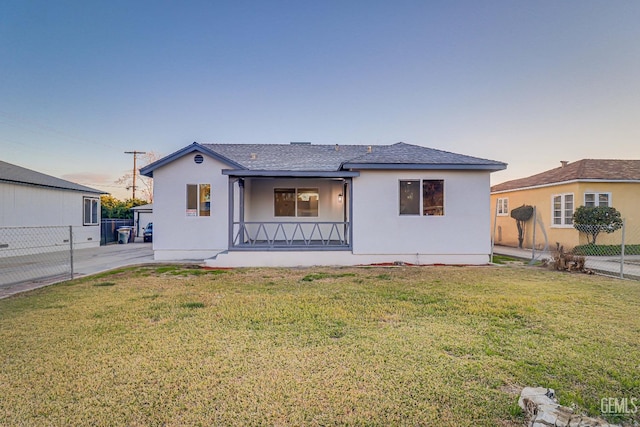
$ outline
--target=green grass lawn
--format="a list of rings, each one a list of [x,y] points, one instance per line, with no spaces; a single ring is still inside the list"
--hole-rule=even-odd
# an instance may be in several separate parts
[[[503,267],[436,267],[197,270],[192,268],[139,267],[59,284],[0,301],[0,425],[174,426],[179,425],[344,425],[519,426],[524,421],[516,402],[520,386],[554,387],[562,403],[599,417],[601,398],[640,398],[640,283],[593,276],[562,273],[515,265]],[[608,420],[631,424],[637,415],[626,415]]]

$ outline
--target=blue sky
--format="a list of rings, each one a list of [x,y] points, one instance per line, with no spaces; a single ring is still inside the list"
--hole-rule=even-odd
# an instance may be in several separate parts
[[[294,141],[333,144],[391,144],[399,141],[507,162],[508,170],[493,174],[492,183],[526,176],[559,166],[559,161],[587,158],[640,158],[640,1],[514,1],[194,1],[0,1],[0,159],[107,191],[123,199],[129,194],[113,182],[132,168],[132,157],[123,151],[141,150],[166,155],[192,142],[283,143]]]

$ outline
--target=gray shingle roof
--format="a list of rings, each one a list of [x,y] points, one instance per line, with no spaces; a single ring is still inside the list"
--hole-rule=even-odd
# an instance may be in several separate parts
[[[78,191],[87,193],[106,194],[102,191],[98,190],[68,181],[38,172],[15,165],[0,160],[0,182],[7,182],[17,184],[24,184],[58,189]]]
[[[292,172],[292,176],[358,176],[358,170],[369,169],[394,169],[403,170],[436,169],[459,169],[497,171],[507,168],[505,163],[448,152],[399,142],[392,145],[319,145],[307,143],[275,144],[219,144],[209,143],[199,144],[195,142],[141,169],[141,175],[153,177],[153,171],[185,155],[196,152],[209,155],[230,166],[226,174],[239,176],[246,171],[248,175],[258,176],[264,172],[264,176],[285,176],[287,172]]]
[[[366,153],[368,147],[359,145],[339,146],[336,151],[336,145],[288,144],[202,144],[202,145],[239,164],[248,170],[297,171],[336,171],[340,169],[341,164],[348,160]]]
[[[394,169],[406,164],[406,168],[417,168],[424,165],[449,167],[456,166],[483,169],[499,170],[507,167],[504,163],[399,142],[392,145],[375,145],[371,146],[359,145],[272,144],[202,144],[203,146],[240,165],[249,170],[294,171],[336,171],[346,168],[365,168],[369,165],[386,165]]]

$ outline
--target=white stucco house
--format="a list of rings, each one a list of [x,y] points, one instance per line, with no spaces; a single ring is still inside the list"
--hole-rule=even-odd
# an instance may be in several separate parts
[[[107,193],[5,162],[0,161],[0,228],[4,229],[0,237],[0,256],[12,256],[15,248],[21,248],[26,244],[37,244],[40,234],[43,242],[47,231],[46,227],[72,227],[74,247],[79,248],[96,247],[100,245],[100,195]],[[30,234],[31,243],[27,242],[17,231],[9,232],[8,228],[43,227]],[[59,244],[61,248],[68,247],[68,235],[65,239],[45,245],[54,249]]]
[[[490,173],[507,168],[504,163],[402,143],[390,145],[318,145],[307,143],[275,144],[204,144],[194,143],[141,169],[141,174],[154,178],[154,253],[157,260],[203,260],[212,267],[256,266],[351,265],[402,262],[414,264],[484,264],[490,260]]]

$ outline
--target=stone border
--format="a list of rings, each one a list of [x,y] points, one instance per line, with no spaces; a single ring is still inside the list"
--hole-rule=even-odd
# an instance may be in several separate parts
[[[571,408],[559,405],[555,396],[554,389],[525,387],[522,391],[518,403],[527,416],[529,427],[621,427],[618,425],[611,424],[601,419],[593,418],[575,414]]]

